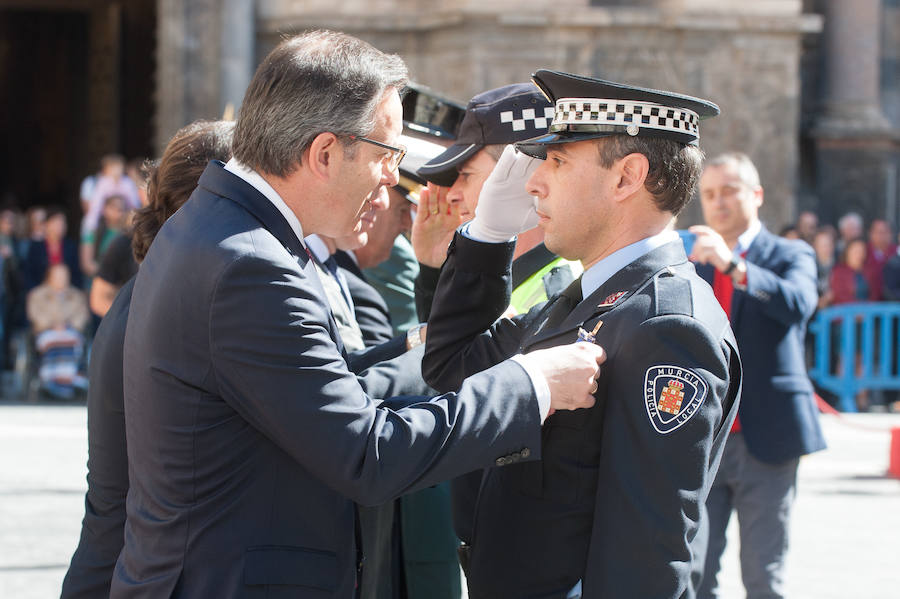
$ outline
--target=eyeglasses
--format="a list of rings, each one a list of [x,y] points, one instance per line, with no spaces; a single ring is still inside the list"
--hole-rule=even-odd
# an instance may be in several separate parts
[[[387,164],[390,170],[393,171],[397,169],[407,152],[407,148],[403,145],[393,146],[362,136],[350,135],[349,139],[363,141],[382,148],[389,150],[391,153],[387,159]]]

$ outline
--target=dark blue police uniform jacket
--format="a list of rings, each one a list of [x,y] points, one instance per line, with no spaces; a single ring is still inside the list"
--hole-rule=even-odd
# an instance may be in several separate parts
[[[820,426],[811,383],[806,373],[804,338],[807,321],[815,310],[818,299],[815,256],[812,248],[804,242],[777,237],[763,227],[748,249],[745,258],[748,270],[746,290],[735,289],[731,306],[731,322],[740,351],[745,378],[739,415],[742,433],[750,453],[760,461],[775,464],[823,449],[826,445]],[[710,265],[697,265],[698,273],[712,285],[715,269]]]
[[[374,403],[347,367],[338,332],[313,265],[283,216],[257,190],[216,163],[209,164],[191,198],[161,229],[138,273],[127,326],[124,362],[125,409],[130,481],[124,543],[112,584],[111,597],[327,597],[352,598],[356,581],[357,561],[353,502],[376,504],[477,468],[528,447],[539,454],[540,416],[529,378],[518,364],[507,362],[466,382],[458,391],[428,402],[418,398]],[[508,388],[519,401],[509,401]]]
[[[469,595],[473,599],[505,597],[524,599],[562,598],[581,579],[584,598],[692,598],[690,573],[701,510],[718,467],[729,427],[734,420],[741,379],[740,362],[729,323],[712,293],[687,260],[680,241],[669,242],[628,264],[575,307],[558,325],[545,323],[558,298],[515,318],[496,320],[508,306],[513,244],[485,244],[457,235],[448,252],[430,315],[423,370],[427,382],[438,389],[454,388],[467,376],[514,354],[575,341],[579,327],[591,332],[602,319],[595,341],[609,354],[599,377],[594,408],[552,414],[543,427],[541,462],[507,464],[503,459],[485,473],[476,504],[468,573]]]

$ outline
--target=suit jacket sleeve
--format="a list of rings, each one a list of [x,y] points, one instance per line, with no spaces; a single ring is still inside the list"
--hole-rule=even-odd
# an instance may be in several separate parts
[[[723,419],[723,404],[730,407],[739,387],[735,384],[729,397],[729,375],[740,377],[738,356],[723,339],[724,333],[713,334],[691,317],[667,314],[646,320],[614,351],[601,376],[602,394],[606,399],[595,513],[584,583],[584,597],[592,599],[607,597],[647,597],[674,599],[684,597],[690,576],[691,542],[696,534],[702,506],[717,468],[713,461],[713,438],[734,419]],[[705,382],[707,388],[699,408],[681,425],[663,434],[656,429],[647,402],[648,379],[659,365],[688,370]],[[691,396],[688,391],[684,399],[686,407]]]
[[[330,316],[327,307],[294,262],[268,258],[260,254],[247,254],[233,260],[218,277],[210,303],[210,372],[219,394],[238,414],[320,480],[358,503],[375,506],[401,494],[492,464],[497,457],[528,447],[539,454],[540,415],[530,380],[520,365],[508,361],[463,383],[461,390],[395,410],[376,406],[347,367],[328,326]]]
[[[427,322],[429,319],[436,289],[440,275],[440,269],[429,266],[419,263],[419,272],[415,279],[414,288],[415,299],[417,315],[420,322]]]
[[[429,396],[438,394],[425,383],[421,375],[421,363],[424,352],[424,346],[419,346],[393,359],[377,363],[357,374],[361,386],[368,396],[374,399],[385,399],[397,396]],[[396,405],[389,402],[383,405]]]
[[[785,252],[784,260],[778,263],[783,266],[777,271],[747,261],[747,301],[757,302],[764,314],[788,326],[807,319],[815,311],[818,299],[817,284],[817,269],[813,250],[807,244],[791,244],[792,252]]]
[[[425,355],[422,366],[423,375],[427,383],[439,390],[456,389],[465,377],[483,370],[510,357],[517,352],[525,326],[526,319],[497,319],[509,305],[511,277],[510,266],[515,243],[486,243],[474,241],[457,233],[448,250],[448,257],[442,269],[428,324]]]

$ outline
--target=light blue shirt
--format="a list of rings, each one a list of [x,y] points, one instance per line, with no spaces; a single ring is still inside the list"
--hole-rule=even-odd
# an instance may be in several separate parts
[[[655,249],[672,241],[680,240],[678,234],[671,230],[666,230],[658,234],[641,240],[624,247],[597,262],[583,273],[581,283],[583,299],[587,297],[601,286],[620,270],[637,259]]]
[[[746,252],[759,233],[762,227],[761,223],[758,219],[751,223],[747,230],[738,237],[737,246],[731,250],[736,254],[741,255]]]

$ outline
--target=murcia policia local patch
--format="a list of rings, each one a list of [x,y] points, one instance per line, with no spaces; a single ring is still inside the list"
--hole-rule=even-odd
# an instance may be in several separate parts
[[[675,366],[660,365],[649,368],[645,374],[644,393],[646,409],[651,422],[656,431],[662,434],[670,433],[685,424],[700,408],[708,392],[708,384],[692,370]]]

